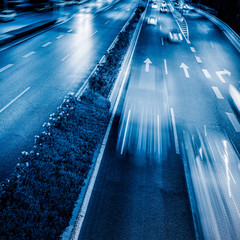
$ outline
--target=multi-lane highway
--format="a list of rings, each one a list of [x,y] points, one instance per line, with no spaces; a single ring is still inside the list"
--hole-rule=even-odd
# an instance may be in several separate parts
[[[184,11],[184,20],[178,19],[178,23],[171,13],[169,4],[167,13],[159,13],[159,3],[157,8],[149,7],[134,55],[129,76],[129,84],[120,102],[102,160],[102,164],[95,183],[86,214],[81,229],[79,239],[195,239],[193,223],[194,219],[197,234],[199,239],[239,239],[240,233],[238,226],[240,218],[239,209],[239,159],[236,150],[240,151],[239,126],[239,116],[231,104],[228,89],[230,83],[238,88],[240,75],[239,60],[239,53],[221,30],[210,21],[193,10]],[[167,35],[170,29],[180,27],[185,37],[181,44],[170,43],[167,39]],[[157,17],[157,25],[146,24],[149,16]],[[183,162],[188,176],[188,183],[186,188]],[[189,192],[193,217],[191,213],[187,188]],[[180,16],[175,12],[174,17]]]
[[[0,98],[0,181],[3,180],[11,174],[18,160],[17,159],[21,151],[31,149],[34,143],[34,135],[40,133],[42,125],[61,103],[65,95],[69,92],[76,92],[81,86],[106,51],[129,17],[135,8],[138,1],[132,1],[127,0],[117,3],[106,1],[92,1],[79,6],[75,6],[78,10],[68,21],[27,41],[4,50],[0,51],[0,87],[1,91]]]
[[[149,5],[132,61],[127,87],[124,91],[117,110],[103,156],[101,165],[81,229],[79,239],[195,239],[194,223],[197,235],[201,239],[239,239],[240,235],[239,227],[240,213],[238,182],[239,183],[240,122],[238,113],[231,103],[228,88],[230,84],[238,88],[240,72],[239,63],[240,57],[239,53],[226,36],[216,25],[192,9],[183,12],[183,18],[179,18],[179,14],[168,4],[168,13],[160,13],[160,1],[156,9]],[[0,51],[1,64],[0,69],[0,180],[5,179],[14,170],[20,151],[30,149],[33,144],[34,135],[41,131],[41,126],[62,102],[63,98],[69,91],[76,92],[105,52],[136,6],[137,1],[124,0],[100,12],[98,10],[109,2],[95,1],[87,3],[72,10],[75,14],[67,22],[22,43]],[[180,28],[184,36],[181,43],[171,43],[168,39],[168,33],[173,28]],[[150,16],[158,20],[156,24],[147,24]]]

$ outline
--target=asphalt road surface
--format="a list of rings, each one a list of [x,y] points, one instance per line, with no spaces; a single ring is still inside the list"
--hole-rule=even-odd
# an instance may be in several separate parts
[[[184,11],[185,22],[176,22],[171,13],[161,13],[150,5],[146,17],[133,58],[128,86],[119,106],[105,151],[100,169],[81,230],[79,239],[194,239],[195,236],[191,211],[184,173],[183,161],[187,167],[189,175],[188,188],[190,188],[191,204],[199,239],[239,239],[240,233],[238,226],[240,216],[239,195],[239,161],[238,152],[240,148],[239,129],[239,116],[232,104],[228,89],[230,83],[238,88],[240,72],[239,61],[239,53],[221,30],[208,20],[192,10]],[[181,44],[170,43],[167,39],[167,34],[169,30],[180,26],[186,38]],[[151,15],[157,17],[157,25],[147,25],[147,19]]]
[[[57,107],[61,104],[65,95],[70,92],[76,92],[81,86],[96,65],[99,61],[136,7],[137,1],[132,1],[126,0],[113,5],[108,1],[93,1],[77,7],[78,11],[69,21],[20,44],[7,49],[0,52],[0,87],[1,91],[0,98],[0,181],[3,180],[12,173],[18,161],[18,157],[22,151],[28,151],[33,146],[34,136],[41,132],[41,125],[48,120],[50,114],[56,111]],[[99,13],[104,6],[109,7]]]

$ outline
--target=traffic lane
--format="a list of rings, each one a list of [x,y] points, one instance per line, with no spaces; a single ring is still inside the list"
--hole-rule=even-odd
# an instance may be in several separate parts
[[[115,123],[112,129],[101,166],[91,198],[82,228],[79,239],[150,239],[173,239],[177,237],[179,239],[195,239],[194,234],[194,230],[191,220],[191,215],[187,196],[184,176],[181,174],[183,171],[180,159],[173,153],[164,158],[161,164],[141,156],[128,153],[122,157],[116,153],[117,125],[117,119],[115,119]],[[169,182],[173,183],[170,186]]]
[[[60,26],[18,46],[5,51],[1,53],[4,63],[2,63],[3,68],[10,65],[12,67],[0,73],[1,82],[0,83],[0,89],[7,89],[1,96],[1,103],[0,107],[2,107],[10,101],[16,96],[16,89],[12,87],[13,82],[16,87],[21,86],[23,81],[28,85],[42,77],[42,81],[51,77],[58,77],[58,68],[60,71],[60,79],[62,79],[70,73],[70,75],[78,75],[83,72],[78,78],[85,77],[85,74],[91,70],[100,59],[110,45],[130,14],[128,15],[125,14],[123,19],[123,13],[120,14],[121,18],[119,19],[111,19],[99,16],[93,20],[93,16],[84,14],[76,18],[70,22]],[[62,70],[66,70],[66,74],[62,75],[63,74]],[[99,52],[98,56],[94,56],[98,50]],[[63,69],[62,65],[68,65]],[[82,67],[78,66],[80,61]]]
[[[211,83],[211,87],[218,100],[220,100],[218,106],[220,111],[223,115],[225,122],[230,124],[223,126],[227,131],[231,139],[239,151],[239,141],[240,141],[238,132],[239,130],[238,124],[239,120],[239,114],[231,103],[232,101],[229,92],[229,84],[239,87],[238,75],[240,75],[239,58],[239,53],[221,30],[211,22],[197,13],[193,12],[187,19],[189,26],[191,44],[189,47],[194,57],[192,61],[198,62],[200,67],[205,71],[204,78],[207,77]],[[236,116],[232,116],[233,113]]]
[[[12,172],[14,167],[17,162],[17,156],[20,152],[29,148],[29,141],[23,141],[27,139],[34,139],[34,135],[38,133],[41,125],[46,121],[50,113],[55,112],[57,107],[61,104],[63,97],[70,91],[76,92],[81,84],[87,77],[93,68],[105,52],[121,27],[118,25],[110,31],[104,27],[100,37],[93,36],[89,39],[83,41],[83,44],[76,44],[77,48],[69,58],[65,58],[68,54],[59,56],[61,47],[65,46],[68,41],[59,42],[65,38],[61,37],[57,46],[49,45],[39,49],[41,50],[25,58],[17,65],[15,69],[8,69],[3,72],[3,80],[1,88],[6,90],[1,96],[1,110],[4,109],[1,113],[1,121],[5,118],[1,134],[2,149],[1,162],[2,167],[1,176],[7,176]],[[22,98],[29,95],[35,100],[32,100],[35,106],[29,113],[27,107],[20,109]],[[9,110],[13,108],[16,113],[22,116],[14,120],[14,115]],[[29,88],[27,95],[20,93]],[[9,105],[18,95],[22,95],[10,105]],[[11,140],[13,135],[7,132],[15,133],[14,141]],[[72,34],[70,38],[74,38],[76,34]],[[18,87],[12,89],[13,84]],[[43,104],[47,98],[47,105]],[[124,24],[123,19],[120,24]],[[22,111],[26,111],[26,116]],[[26,129],[23,133],[21,129]],[[112,39],[108,39],[110,35]],[[101,40],[101,44],[97,44]],[[3,119],[2,114],[5,114]],[[114,35],[113,31],[116,31]]]
[[[144,25],[137,46],[133,60],[126,97],[121,100],[113,125],[103,158],[101,167],[99,171],[82,228],[79,239],[172,239],[176,238],[183,239],[195,239],[194,231],[185,183],[185,178],[182,163],[179,155],[175,153],[173,140],[168,123],[168,114],[163,108],[167,106],[164,85],[158,65],[149,65],[149,73],[143,63],[146,55],[151,59],[157,59],[159,44],[158,39],[150,48],[146,41],[153,40],[146,34],[147,30],[150,34],[154,29],[149,30],[147,25]],[[165,148],[160,155],[154,155],[158,150],[157,146],[156,151],[151,153],[150,142],[154,139],[153,135],[157,132],[157,120],[152,120],[155,118],[154,109],[160,111],[159,118],[161,133],[161,143]],[[141,124],[144,131],[150,134],[140,134]]]
[[[201,65],[191,57],[191,50],[188,44],[179,45],[172,45],[171,49],[167,44],[165,53],[168,53],[169,61],[167,57],[168,69],[168,73],[166,77],[168,85],[169,104],[173,108],[176,119],[177,131],[179,143],[184,143],[185,139],[181,135],[183,131],[187,132],[191,128],[196,128],[203,133],[203,136],[211,136],[212,129],[219,135],[224,132],[230,137],[232,141],[239,142],[239,134],[234,124],[236,119],[225,97],[216,86],[219,81],[210,78],[206,71],[204,72]],[[209,231],[214,233],[219,232],[219,226],[223,226],[222,229],[227,229],[225,234],[232,237],[229,238],[238,239],[233,237],[239,234],[235,227],[236,225],[236,213],[234,216],[233,212],[237,213],[235,205],[226,193],[227,191],[226,184],[222,184],[222,181],[228,179],[220,172],[214,171],[213,176],[212,189],[206,189],[211,192],[202,193],[204,197],[202,199],[206,199],[209,193],[213,198],[209,203],[198,201],[200,210],[200,220],[204,221],[207,214],[212,210],[214,218],[212,222],[216,221],[216,225],[209,228],[205,233]],[[215,147],[211,144],[212,154],[216,157],[208,159],[209,166],[222,159],[221,146]],[[228,214],[228,220],[221,225],[221,220],[226,218],[224,210],[218,205],[224,202],[229,210]],[[194,187],[196,192],[203,190],[199,188],[205,183],[205,177],[201,177]],[[212,169],[203,167],[203,175],[208,176],[212,173]],[[192,172],[192,178],[199,176],[201,167],[198,165],[196,168],[198,172]],[[238,156],[227,153],[230,161],[238,160]],[[180,68],[182,62],[189,67],[186,72]],[[194,145],[193,148],[200,156],[202,151]],[[214,138],[210,143],[214,144],[220,139]],[[223,168],[223,163],[218,165],[217,163],[216,168]],[[219,182],[219,186],[213,183],[217,178]],[[209,234],[207,238],[218,238],[213,236]],[[235,198],[238,199],[238,192],[235,192]],[[197,160],[190,158],[189,163]],[[190,139],[194,139],[194,135],[190,135]],[[227,227],[229,223],[232,231]],[[228,222],[230,218],[232,225]],[[220,142],[223,144],[222,139]],[[201,193],[199,196],[201,198]],[[209,185],[210,183],[205,184]]]
[[[183,140],[184,146],[182,150],[185,154],[191,176],[192,184],[194,188],[195,205],[196,209],[193,211],[198,212],[200,221],[198,225],[202,229],[199,231],[203,233],[202,239],[216,239],[225,236],[224,239],[238,239],[240,235],[238,226],[239,220],[239,193],[238,184],[240,180],[239,177],[239,157],[229,139],[221,130],[209,129],[207,134],[201,130],[193,127],[192,129],[186,129],[183,133]]]
[[[194,47],[196,51],[195,55],[200,57],[202,64],[210,69],[210,75],[215,78],[224,83],[231,83],[235,85],[239,85],[238,77],[240,74],[240,68],[238,63],[240,60],[240,56],[237,50],[226,36],[223,31],[219,29],[216,25],[206,18],[195,12],[191,15],[185,15],[188,23],[190,35],[191,47]],[[221,72],[225,72],[222,77],[219,77],[217,73]]]

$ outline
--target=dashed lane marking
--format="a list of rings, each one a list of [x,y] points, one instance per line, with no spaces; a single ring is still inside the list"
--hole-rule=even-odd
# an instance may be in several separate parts
[[[13,66],[15,65],[13,64],[9,64],[1,68],[0,69],[0,73],[12,67]]]
[[[240,132],[240,125],[236,117],[233,113],[228,113],[226,112],[227,115],[234,128],[236,132]]]
[[[191,50],[194,54],[196,51],[194,47],[190,47]]]
[[[91,37],[97,33],[99,31],[95,31],[94,33],[89,36]]]
[[[224,99],[224,98],[221,93],[219,89],[217,88],[219,87],[212,86],[212,88],[215,94],[218,99]]]
[[[167,62],[165,58],[164,60],[164,64],[165,70],[165,74],[168,75]]]
[[[37,52],[34,51],[32,51],[28,53],[23,56],[23,58],[27,58],[31,56]]]
[[[198,63],[202,63],[202,61],[200,57],[196,56],[195,57],[195,58]]]
[[[52,42],[48,42],[44,44],[43,43],[42,47],[46,47],[52,44]]]
[[[131,110],[129,110],[128,115],[126,126],[123,139],[121,150],[121,156],[123,153],[123,151],[125,143],[127,133],[128,129],[129,122],[131,113]]]
[[[175,120],[174,111],[172,107],[170,110],[171,114],[171,118],[172,122],[173,130],[174,135],[175,147],[176,154],[180,154],[179,147],[179,145],[177,133]]]
[[[105,22],[105,25],[109,23],[111,21],[109,20]]]
[[[211,41],[210,40],[211,47],[214,48],[213,42]]]
[[[164,45],[164,41],[162,36],[161,38],[162,46]]]
[[[59,39],[63,37],[65,35],[59,35],[59,36],[55,38],[58,39]]]
[[[74,30],[72,29],[71,29],[66,32],[70,33]]]
[[[211,79],[212,79],[212,78],[207,69],[202,69],[203,72],[206,78]]]

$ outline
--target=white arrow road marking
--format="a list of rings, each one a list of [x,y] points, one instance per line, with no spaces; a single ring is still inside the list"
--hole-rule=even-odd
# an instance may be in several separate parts
[[[32,51],[27,54],[23,56],[23,58],[27,58],[36,53],[35,51]]]
[[[191,50],[194,54],[196,51],[194,47],[190,47]]]
[[[211,79],[212,78],[207,69],[202,69],[203,72],[206,78]]]
[[[13,64],[9,64],[1,68],[0,69],[0,73],[12,67],[13,66],[15,65]]]
[[[226,82],[222,76],[222,75],[226,75],[226,73],[229,77],[231,74],[232,73],[225,69],[222,71],[216,71],[216,73],[220,80],[224,83],[226,83]]]
[[[174,112],[173,108],[170,109],[171,113],[171,117],[173,129],[174,136],[175,146],[176,154],[180,154],[179,147],[179,145],[177,133],[175,119]]]
[[[212,86],[212,88],[215,94],[218,99],[224,99],[224,98],[221,93],[219,89],[217,88],[219,87]]]
[[[186,78],[190,78],[188,71],[189,67],[183,63],[180,65],[180,68],[183,68],[184,72]]]
[[[126,126],[125,133],[124,131],[124,136],[121,149],[121,156],[123,153],[123,151],[125,143],[127,133],[129,122],[130,117],[131,113],[131,110],[129,110],[128,115]]]
[[[146,64],[145,68],[145,72],[149,72],[149,64],[153,64],[152,63],[148,57],[144,62]]]
[[[195,58],[198,63],[202,63],[202,61],[200,57],[196,56],[195,57]]]
[[[50,45],[51,43],[52,45],[52,42],[48,42],[44,44],[43,43],[42,47],[46,47]]]
[[[228,113],[226,112],[227,115],[232,124],[236,131],[236,132],[240,132],[240,125],[237,119],[233,113]]]
[[[0,110],[0,114],[1,113],[8,107],[13,103],[25,93],[31,88],[29,87],[26,89],[15,98],[11,101],[4,107]]]
[[[167,62],[165,58],[164,60],[164,64],[165,70],[165,74],[168,75]]]

